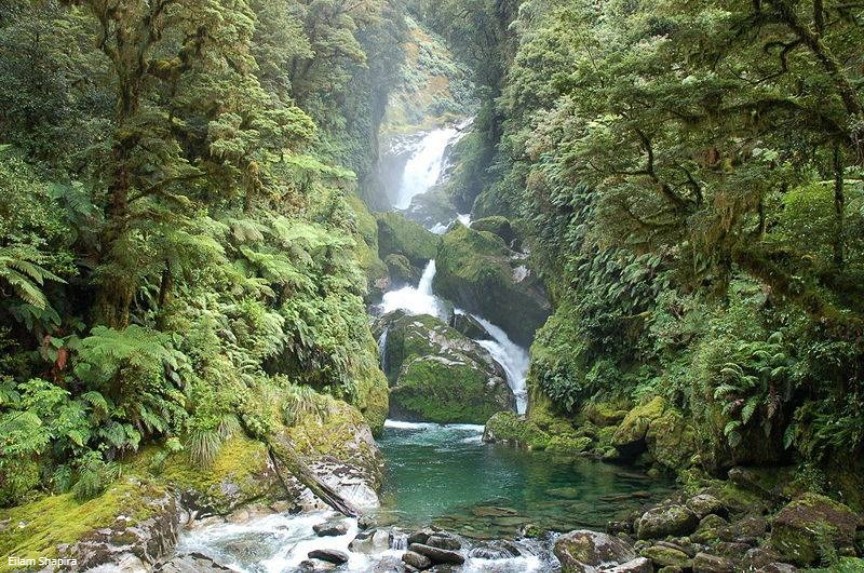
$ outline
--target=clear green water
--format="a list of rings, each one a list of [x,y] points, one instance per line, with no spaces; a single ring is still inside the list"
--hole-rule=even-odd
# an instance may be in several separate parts
[[[623,519],[633,512],[660,499],[671,491],[671,482],[665,479],[657,480],[621,467],[583,459],[566,459],[543,452],[530,452],[499,445],[483,444],[481,440],[482,427],[474,426],[401,425],[387,427],[379,443],[388,465],[383,498],[383,510],[401,523],[416,525],[433,524],[476,538],[510,537],[529,524],[557,531],[566,531],[582,527],[604,529],[608,521]]]

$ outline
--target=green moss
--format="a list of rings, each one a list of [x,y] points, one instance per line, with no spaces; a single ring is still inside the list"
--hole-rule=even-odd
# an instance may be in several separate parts
[[[352,402],[361,412],[375,435],[381,432],[389,410],[389,391],[387,378],[379,367],[378,348],[370,334],[366,342],[364,355],[356,358],[351,374],[356,388],[356,397]]]
[[[269,458],[267,448],[264,444],[241,435],[236,435],[223,443],[211,468],[204,469],[190,461],[186,454],[180,453],[169,456],[165,461],[159,474],[160,481],[175,487],[196,505],[207,511],[222,515],[228,514],[239,506],[252,501],[270,496],[277,497],[284,495],[269,467]],[[130,466],[133,471],[144,474],[152,464],[153,458],[159,451],[150,447],[137,456]]]
[[[168,493],[164,487],[148,482],[130,478],[111,487],[101,497],[82,503],[77,502],[71,494],[49,496],[32,503],[0,512],[0,523],[8,522],[6,529],[0,530],[0,555],[18,557],[23,559],[58,558],[57,546],[76,542],[97,530],[112,526],[120,515],[131,518],[132,522],[141,522],[156,515],[158,507],[147,502],[164,497]],[[15,571],[18,567],[9,567],[5,559],[0,564],[0,571]]]
[[[422,266],[432,259],[436,257],[440,237],[429,231],[416,222],[406,219],[400,212],[377,213],[379,257],[383,259],[392,254],[399,254],[405,256],[413,265]]]
[[[509,219],[505,217],[496,215],[479,219],[471,223],[471,229],[477,231],[483,231],[493,233],[499,237],[509,246],[513,246],[519,242],[518,234],[512,225]]]
[[[773,520],[770,541],[771,547],[777,551],[787,560],[801,566],[813,565],[822,562],[833,562],[841,555],[854,550],[855,531],[861,523],[861,519],[847,507],[824,496],[811,493],[807,494],[785,506]]]
[[[367,278],[367,285],[370,293],[380,294],[382,284],[388,275],[387,265],[382,261],[378,254],[378,225],[377,221],[360,198],[354,195],[348,194],[346,200],[354,214],[357,228],[355,253],[358,261]]]
[[[490,418],[486,424],[486,436],[497,442],[502,442],[534,450],[543,450],[547,448],[551,440],[551,436],[539,428],[536,423],[529,419],[520,418],[515,412],[501,412]]]
[[[480,314],[506,331],[514,341],[526,346],[531,344],[535,332],[546,320],[551,310],[542,286],[533,274],[526,274],[526,261],[515,256],[500,237],[487,231],[476,231],[458,224],[444,235],[436,258],[437,272],[434,282],[436,291],[466,310]]]
[[[454,363],[434,357],[413,359],[403,370],[398,384],[391,392],[391,404],[400,417],[442,423],[466,423],[483,424],[498,412],[509,408],[511,397],[503,381],[494,388],[488,388],[488,374],[472,365]]]

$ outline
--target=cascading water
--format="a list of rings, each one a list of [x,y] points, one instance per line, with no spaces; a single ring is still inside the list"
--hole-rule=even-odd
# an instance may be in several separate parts
[[[441,299],[433,294],[432,283],[436,273],[436,265],[433,259],[426,266],[417,287],[407,286],[397,290],[386,292],[379,307],[383,315],[400,309],[412,315],[428,314],[446,320],[447,316],[446,307]]]
[[[476,321],[480,323],[493,338],[493,340],[477,340],[502,367],[507,375],[507,381],[516,398],[517,406],[517,412],[521,415],[526,413],[527,407],[527,397],[526,380],[529,364],[529,355],[527,351],[513,342],[501,328],[476,315],[471,315]]]
[[[417,145],[414,153],[406,164],[401,183],[397,200],[394,207],[401,210],[409,209],[413,198],[427,191],[439,181],[444,167],[446,150],[460,134],[460,129],[448,127],[434,130],[427,134]]]

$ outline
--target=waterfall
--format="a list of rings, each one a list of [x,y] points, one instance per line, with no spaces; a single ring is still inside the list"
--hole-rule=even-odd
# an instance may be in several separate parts
[[[527,411],[527,394],[526,381],[529,364],[529,355],[527,350],[514,343],[502,329],[479,316],[470,315],[482,325],[493,338],[493,340],[478,340],[477,342],[486,349],[505,371],[508,383],[516,397],[517,407],[517,412],[521,415]]]
[[[463,134],[456,128],[449,127],[434,130],[427,134],[417,145],[416,150],[405,166],[396,203],[394,207],[400,210],[404,210],[410,207],[412,199],[416,196],[426,192],[437,183],[443,172],[446,148]]]
[[[391,549],[397,551],[403,551],[407,550],[408,546],[408,534],[400,531],[392,530],[391,533]]]
[[[378,346],[380,366],[382,371],[387,372],[387,357],[386,350],[387,340],[389,328],[385,328],[378,341]]]
[[[441,300],[433,294],[432,284],[436,271],[435,261],[431,260],[426,266],[417,287],[407,286],[397,290],[388,292],[384,294],[380,307],[381,313],[386,314],[397,310],[401,310],[413,315],[429,314],[447,321],[447,312],[446,307]]]

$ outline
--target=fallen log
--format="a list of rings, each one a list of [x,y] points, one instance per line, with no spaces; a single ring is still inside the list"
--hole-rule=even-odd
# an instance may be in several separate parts
[[[285,488],[290,494],[289,478],[285,475],[288,473],[309,489],[316,496],[336,511],[348,517],[357,517],[361,516],[361,511],[343,497],[333,488],[318,478],[305,462],[286,437],[278,435],[268,437],[267,442],[269,454],[280,480]]]

